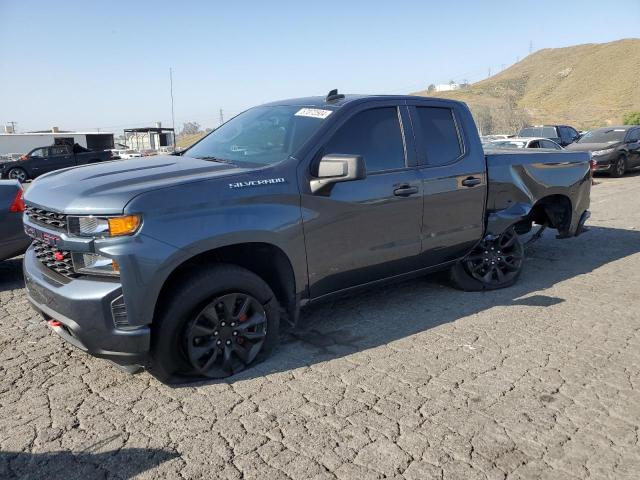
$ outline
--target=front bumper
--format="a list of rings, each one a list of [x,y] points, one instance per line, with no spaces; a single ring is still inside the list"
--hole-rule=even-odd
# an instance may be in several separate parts
[[[46,268],[35,256],[33,247],[29,247],[24,258],[24,275],[28,298],[34,309],[41,313],[46,320],[55,320],[61,324],[51,328],[68,342],[94,356],[111,360],[120,365],[144,365],[147,361],[150,344],[150,330],[148,326],[116,328],[112,304],[117,305],[123,289],[117,280],[83,279],[68,279]]]
[[[606,155],[602,157],[592,157],[596,164],[595,168],[595,172],[608,172],[612,169],[613,161],[616,157],[612,155]]]

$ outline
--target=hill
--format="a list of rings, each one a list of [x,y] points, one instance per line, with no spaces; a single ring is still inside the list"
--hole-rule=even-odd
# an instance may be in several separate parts
[[[179,135],[176,139],[176,144],[177,148],[186,148],[190,146],[194,143],[202,138],[208,132],[198,132],[198,133],[187,135]]]
[[[547,123],[566,123],[582,129],[621,123],[625,112],[640,110],[640,39],[625,39],[603,44],[586,44],[563,48],[545,49],[536,52],[498,74],[457,91],[432,93],[425,91],[415,93],[416,95],[435,96],[460,100],[468,103],[477,118],[483,112],[517,108],[527,117],[526,121],[534,124]]]

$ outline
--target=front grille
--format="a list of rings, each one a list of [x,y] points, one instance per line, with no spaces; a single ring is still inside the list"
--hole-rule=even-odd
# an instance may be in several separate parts
[[[39,240],[34,240],[33,243],[35,255],[46,267],[64,276],[71,278],[78,276],[74,271],[71,256],[71,252],[57,249]]]
[[[67,216],[59,213],[45,210],[27,204],[25,208],[25,213],[30,220],[37,224],[50,228],[62,231],[67,231]]]

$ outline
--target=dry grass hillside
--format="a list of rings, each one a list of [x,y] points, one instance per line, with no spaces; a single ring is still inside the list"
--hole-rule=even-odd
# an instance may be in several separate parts
[[[200,132],[195,134],[187,135],[179,135],[176,139],[176,146],[179,148],[185,148],[190,146],[194,143],[202,138],[207,132]]]
[[[606,125],[622,123],[623,114],[630,111],[640,111],[640,39],[626,39],[602,44],[587,44],[564,48],[544,49],[534,53],[511,67],[485,80],[473,84],[464,90],[431,94],[425,91],[415,93],[426,96],[431,95],[461,100],[467,102],[475,113],[479,109],[493,109],[502,107],[506,99],[527,114],[532,123],[566,123],[583,129]]]

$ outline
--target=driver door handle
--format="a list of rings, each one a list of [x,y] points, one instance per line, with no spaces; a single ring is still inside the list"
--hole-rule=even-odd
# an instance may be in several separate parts
[[[406,197],[415,194],[419,191],[417,187],[406,184],[399,187],[395,189],[394,190],[393,192],[395,196],[399,196]]]
[[[466,187],[471,187],[479,185],[482,182],[480,178],[474,177],[469,177],[467,178],[461,182],[462,185]]]

